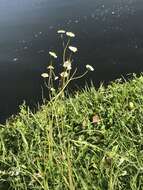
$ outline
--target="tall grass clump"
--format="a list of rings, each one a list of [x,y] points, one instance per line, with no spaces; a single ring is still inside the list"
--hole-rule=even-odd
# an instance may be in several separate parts
[[[69,82],[75,78],[75,71],[68,70],[64,65],[67,60],[70,62],[70,67],[67,63],[69,69],[72,67],[72,57],[67,52],[70,44],[63,42],[64,52],[62,67],[62,71],[58,76],[54,70],[55,66],[53,62],[58,57],[55,52],[49,52],[52,60],[47,71],[42,74],[50,94],[50,100],[45,104],[34,114],[24,105],[22,105],[20,113],[16,116],[7,121],[5,125],[0,125],[0,190],[75,190],[79,189],[88,190],[143,190],[143,96],[143,77],[138,77],[134,76],[132,80],[125,82],[118,80],[112,83],[106,88],[102,84],[98,90],[93,87],[77,92],[72,96],[68,95],[66,99],[66,89]],[[68,41],[75,36],[73,33],[66,33],[62,30],[58,32],[61,36],[66,35],[69,37]],[[57,87],[54,78],[59,76],[59,86]],[[89,64],[86,68],[94,70]],[[66,78],[62,73],[67,73]]]

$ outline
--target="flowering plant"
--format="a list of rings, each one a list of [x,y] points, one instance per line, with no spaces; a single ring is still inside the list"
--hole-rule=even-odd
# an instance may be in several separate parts
[[[62,65],[62,69],[61,73],[57,75],[55,74],[55,70],[54,63],[55,59],[58,59],[58,55],[53,51],[49,51],[49,53],[51,60],[50,64],[47,68],[47,72],[42,73],[41,75],[44,79],[46,87],[50,90],[49,91],[50,98],[54,98],[54,99],[62,95],[63,98],[65,93],[64,93],[66,88],[71,81],[77,79],[81,78],[86,75],[89,71],[94,71],[94,68],[90,65],[86,65],[86,70],[82,75],[75,77],[75,76],[77,69],[74,70],[74,72],[72,72],[72,66],[73,60],[72,58],[73,54],[77,53],[78,52],[78,48],[70,44],[73,37],[74,38],[76,36],[73,32],[69,32],[64,30],[58,30],[57,32],[60,36],[63,42],[63,46]],[[59,84],[57,88],[56,89],[55,81],[56,81],[59,80]],[[64,40],[63,35],[67,36],[66,37],[66,43]],[[69,50],[69,54],[67,53]]]

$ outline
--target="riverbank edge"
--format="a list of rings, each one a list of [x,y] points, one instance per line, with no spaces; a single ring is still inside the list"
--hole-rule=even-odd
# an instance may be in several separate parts
[[[134,76],[129,82],[123,82],[119,79],[111,83],[106,89],[102,84],[97,91],[94,87],[86,88],[81,92],[76,92],[73,96],[69,96],[66,100],[58,100],[54,102],[48,103],[42,106],[37,113],[33,114],[25,105],[21,106],[21,111],[16,117],[7,121],[5,125],[1,125],[0,132],[0,187],[4,189],[12,188],[10,189],[37,189],[41,190],[54,189],[114,189],[132,189],[134,190],[143,188],[143,179],[142,175],[143,171],[143,117],[143,75],[139,77]]]

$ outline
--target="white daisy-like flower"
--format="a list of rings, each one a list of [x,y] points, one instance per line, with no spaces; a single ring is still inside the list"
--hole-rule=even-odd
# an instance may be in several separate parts
[[[69,45],[69,49],[73,52],[76,53],[78,50],[76,47],[70,46]]]
[[[56,59],[57,57],[56,53],[51,51],[49,53],[52,57]]]
[[[50,64],[47,68],[47,69],[52,70],[55,68],[51,65]]]
[[[59,34],[63,34],[67,32],[64,30],[58,30],[57,33]]]
[[[48,73],[43,73],[40,75],[44,78],[48,78],[49,77]]]
[[[90,65],[86,65],[86,69],[90,71],[94,71],[94,68]]]
[[[64,67],[68,70],[71,70],[71,61],[70,60],[66,60],[68,61],[64,62],[63,67]]]
[[[66,35],[72,38],[75,37],[75,34],[71,32],[66,32]]]
[[[60,74],[62,78],[64,78],[68,77],[68,73],[67,72],[63,72]]]
[[[54,79],[55,81],[58,80],[59,77],[57,76],[56,75]]]

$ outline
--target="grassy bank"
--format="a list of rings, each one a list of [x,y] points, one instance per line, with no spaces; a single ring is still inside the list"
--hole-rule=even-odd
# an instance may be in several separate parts
[[[75,190],[79,189],[84,190],[135,190],[139,190],[143,189],[143,77],[135,78],[130,81],[122,83],[118,80],[105,88],[101,86],[98,90],[94,88],[87,89],[82,92],[77,92],[72,98],[71,96],[64,100],[58,100],[44,104],[36,114],[31,113],[26,107],[22,105],[20,114],[6,123],[6,125],[0,127],[0,190],[8,189],[21,190],[62,190],[66,189]]]

